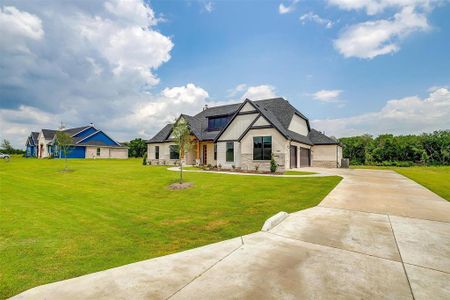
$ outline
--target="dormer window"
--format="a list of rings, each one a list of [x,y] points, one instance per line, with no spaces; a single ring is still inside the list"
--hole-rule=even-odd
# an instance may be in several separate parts
[[[220,117],[209,117],[208,120],[208,130],[211,131],[216,131],[220,130],[224,128],[228,122],[230,117],[228,116],[222,116]]]

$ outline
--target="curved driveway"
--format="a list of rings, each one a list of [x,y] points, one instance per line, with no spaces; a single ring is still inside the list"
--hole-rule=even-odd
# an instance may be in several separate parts
[[[343,180],[317,207],[290,214],[285,220],[268,232],[260,232],[191,250],[124,266],[34,288],[15,297],[19,299],[175,299],[397,299],[450,299],[450,203],[416,183],[392,171],[367,170],[317,169],[310,170],[343,176]]]

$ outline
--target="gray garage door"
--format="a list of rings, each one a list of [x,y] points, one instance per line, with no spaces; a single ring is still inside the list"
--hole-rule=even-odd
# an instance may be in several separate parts
[[[300,148],[300,167],[309,167],[310,165],[310,149],[304,148]]]

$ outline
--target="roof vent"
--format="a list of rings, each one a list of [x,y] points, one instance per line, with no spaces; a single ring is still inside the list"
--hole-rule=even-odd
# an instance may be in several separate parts
[[[94,127],[94,125],[92,122],[90,123],[89,124],[90,127]]]
[[[205,104],[203,110],[204,111],[208,109],[208,104]]]

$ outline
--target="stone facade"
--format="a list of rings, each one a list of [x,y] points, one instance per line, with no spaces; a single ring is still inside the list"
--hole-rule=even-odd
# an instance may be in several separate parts
[[[255,171],[257,166],[259,171],[270,171],[270,160],[268,161],[254,161],[253,159],[253,155],[251,154],[242,154],[241,157],[241,169],[244,170]],[[277,164],[278,165],[277,172],[284,172],[285,170],[285,154],[283,153],[278,153],[273,155]]]
[[[312,167],[332,168],[336,168],[337,166],[337,162],[335,161],[325,160],[312,160]]]

